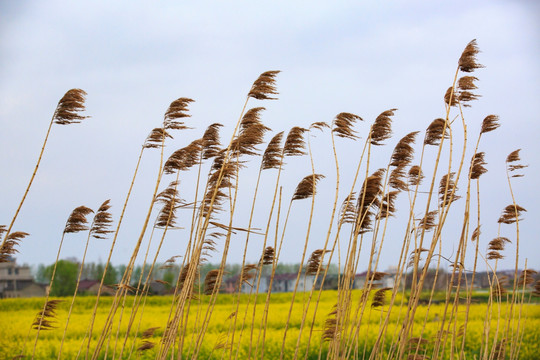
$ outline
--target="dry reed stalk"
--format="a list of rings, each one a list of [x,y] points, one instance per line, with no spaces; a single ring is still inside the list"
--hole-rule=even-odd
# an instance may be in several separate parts
[[[89,243],[91,237],[98,239],[106,239],[106,235],[112,232],[109,228],[112,222],[112,216],[109,210],[111,207],[110,200],[107,200],[102,203],[95,214],[89,229],[86,243],[80,266],[79,274],[78,274],[74,292],[70,305],[62,338],[58,352],[58,360],[61,358],[62,350],[74,304],[77,294],[84,266]]]
[[[291,200],[291,204],[294,200],[299,200],[311,198],[311,204],[308,225],[304,247],[296,280],[291,301],[283,335],[282,347],[281,348],[280,359],[282,359],[284,355],[287,332],[290,319],[294,305],[295,298],[302,271],[307,249],[310,233],[315,202],[316,186],[319,180],[325,177],[320,174],[312,174],[303,178],[298,185]],[[297,357],[297,351],[294,356]]]
[[[239,163],[238,156],[243,155],[255,155],[256,146],[262,142],[264,134],[269,129],[260,122],[260,111],[265,108],[255,108],[246,112],[240,124],[240,129],[238,137],[233,140],[232,150],[237,158],[237,163]],[[233,211],[231,208],[231,221],[228,227],[224,227],[229,231],[232,231],[232,215]],[[230,237],[229,234],[226,241],[226,249],[227,251]],[[222,261],[222,268],[225,266],[226,252]],[[251,220],[248,229],[244,229],[249,233],[251,232]],[[237,185],[235,185],[235,199],[237,192]]]
[[[80,115],[80,112],[85,111],[85,105],[86,91],[79,89],[69,89],[59,101],[52,116],[36,165],[20,202],[10,223],[5,231],[4,237],[0,249],[4,249],[5,244],[11,232],[13,226],[24,203],[36,175],[47,143],[50,132],[54,123],[61,125],[67,125],[81,122],[83,120],[90,116],[86,116]]]
[[[75,233],[88,230],[87,221],[86,216],[94,211],[85,206],[79,206],[72,211],[66,222],[59,246],[56,259],[54,265],[48,289],[46,295],[43,311],[45,313],[56,272],[58,262],[65,235],[69,233]],[[34,357],[37,346],[38,341],[42,323],[41,322],[35,327],[37,330],[34,343],[32,357]],[[40,318],[43,320],[43,317]]]
[[[507,318],[506,329],[504,335],[504,339],[513,338],[513,334],[509,334],[510,322],[515,317],[514,310],[514,305],[517,299],[518,268],[519,264],[519,254],[520,232],[519,224],[522,219],[520,219],[521,212],[527,211],[522,207],[517,205],[512,186],[511,178],[521,177],[524,175],[514,173],[529,166],[518,163],[521,160],[519,154],[521,149],[517,149],[509,154],[506,159],[506,175],[510,193],[512,200],[512,205],[507,206],[504,210],[498,222],[506,224],[511,224],[515,223],[516,233],[516,249],[514,274],[512,292],[509,308],[507,314]],[[515,343],[512,343],[511,348],[511,354],[513,351]]]
[[[258,99],[275,99],[270,96],[277,94],[275,83],[275,77],[280,71],[267,71],[259,76],[252,86],[244,104],[240,117],[233,132],[232,138],[224,154],[223,166],[219,166],[219,172],[215,183],[214,190],[209,202],[206,214],[197,234],[197,243],[201,243],[210,219],[210,215],[223,178],[223,170],[229,158],[229,153],[244,113],[248,101],[250,97]],[[176,307],[175,314],[172,322],[177,323],[180,314],[183,310],[186,299],[189,295],[189,291],[187,286],[180,294]],[[161,346],[158,354],[158,358],[165,358],[172,341],[171,336],[172,333],[164,333]],[[191,265],[190,270],[186,279],[189,283],[193,283],[195,263],[198,262],[197,256],[200,252],[195,251],[192,256]],[[195,246],[200,249],[200,244]]]
[[[400,139],[394,149],[388,166],[386,172],[388,174],[390,167],[394,166],[395,168],[385,180],[384,188],[391,187],[398,188],[398,191],[391,191],[387,190],[387,195],[383,195],[377,216],[377,222],[379,223],[381,218],[385,218],[384,227],[375,264],[375,269],[368,269],[368,274],[370,270],[375,271],[379,262],[381,249],[384,241],[387,224],[389,216],[392,216],[395,211],[394,204],[395,198],[400,190],[408,190],[406,183],[400,178],[404,177],[404,168],[412,162],[414,155],[414,150],[412,146],[414,143],[418,132],[412,132]],[[392,300],[383,324],[381,312],[381,324],[379,330],[379,334],[372,350],[372,354],[376,354],[382,338],[386,331],[391,308],[397,292],[393,290]],[[362,317],[357,317],[357,330],[359,330]],[[400,256],[400,262],[403,257],[404,251],[402,246],[402,252]],[[375,244],[376,234],[374,234],[373,244]],[[361,311],[362,313],[365,305],[364,304]],[[375,250],[372,246],[372,252]],[[364,287],[364,291],[368,290]],[[353,340],[357,335],[355,334]]]
[[[176,223],[176,210],[182,205],[177,205],[182,202],[178,195],[179,178],[180,170],[184,170],[196,164],[192,159],[198,157],[199,148],[196,144],[193,150],[196,154],[192,157],[185,155],[186,159],[182,162],[181,160],[176,164],[177,172],[176,180],[170,183],[167,188],[157,195],[155,201],[163,203],[163,207],[158,214],[154,225],[145,256],[138,284],[134,296],[132,308],[124,340],[119,356],[121,359],[129,336],[129,334],[139,308],[142,296],[145,303],[149,288],[152,274],[165,237],[169,228],[173,228]],[[139,296],[139,291],[145,268],[148,254],[153,235],[154,229],[159,227],[164,229],[159,244],[143,285],[143,288]],[[144,312],[144,304],[140,317],[141,319]],[[114,354],[116,354],[116,349],[117,341],[116,339]],[[138,335],[135,332],[135,338]],[[164,169],[168,166],[165,164]]]
[[[441,205],[443,210],[440,224],[444,224],[451,203],[459,198],[455,193],[457,190],[457,181],[460,177],[464,161],[467,143],[467,128],[460,101],[459,105],[460,117],[462,121],[464,139],[462,154],[455,182],[453,179],[453,174],[450,169],[451,165],[452,133],[450,127],[450,157],[448,174],[443,176],[439,190]],[[468,235],[467,235],[469,223],[469,210],[468,210],[470,199],[468,186],[468,191],[466,201],[466,209],[463,226],[457,253],[454,263],[451,281],[453,284],[456,268],[459,268],[456,292],[454,296],[454,301],[451,312],[451,319],[454,312],[457,312],[463,266],[460,265],[464,263]],[[443,328],[446,317],[449,299],[450,292],[449,290],[445,303],[445,308],[442,320],[440,333],[443,333]],[[444,337],[442,350],[444,353],[444,347],[446,343],[449,330],[447,330]],[[427,263],[431,260],[433,245],[428,253]],[[439,353],[438,352],[440,344],[438,340],[435,344],[435,354]],[[454,330],[452,337],[452,343],[455,341],[455,336],[456,332]],[[481,162],[477,167],[476,172],[483,170],[478,168],[482,166]],[[454,348],[452,344],[450,357],[453,356]],[[438,274],[439,264],[438,262],[435,279]],[[478,177],[482,173],[474,173]],[[459,258],[460,266],[456,266]],[[440,233],[441,227],[436,230]],[[452,324],[449,320],[448,327]],[[474,151],[476,155],[477,147]],[[439,239],[436,237],[435,242]]]
[[[251,229],[256,201],[261,177],[263,170],[280,168],[282,160],[282,150],[280,146],[284,132],[280,132],[273,136],[263,154],[260,165],[254,192],[250,213],[248,224],[248,230]],[[273,260],[273,254],[266,253],[266,250],[274,248],[267,247],[267,232],[265,232],[262,248],[263,248],[263,255],[256,271],[257,275],[255,297],[258,293],[262,268],[263,264],[269,264],[270,258]],[[231,344],[229,358],[231,358],[234,345],[237,317],[239,311],[240,299],[240,287],[236,300],[236,304],[234,320],[231,325],[232,327]],[[251,295],[246,306],[238,342],[238,349],[235,358],[237,358],[247,315],[248,308],[251,301]],[[247,231],[241,267],[244,268],[246,261],[247,249],[251,231]],[[243,280],[242,275],[238,283],[242,284]],[[255,286],[252,286],[252,291]]]
[[[367,293],[371,290],[373,281],[385,274],[376,271],[379,262],[381,250],[384,242],[389,217],[395,212],[394,203],[399,190],[397,191],[389,191],[386,195],[382,194],[378,207],[378,213],[375,217],[376,221],[373,237],[368,270],[364,284],[363,292]],[[385,172],[387,174],[383,184],[383,190],[392,185],[391,182],[396,183],[396,174],[388,176],[390,166],[394,166],[398,168],[407,166],[412,160],[414,151],[411,144],[414,143],[417,132],[414,132],[407,135],[398,142],[392,154],[390,162]],[[346,353],[349,354],[352,350],[352,345],[358,336],[363,315],[368,298],[364,298],[357,306],[351,331],[350,342]],[[377,353],[381,338],[387,324],[389,313],[382,326],[383,313],[380,317],[379,335],[372,350],[372,355]],[[375,248],[379,230],[380,222],[383,217],[385,219],[381,237],[378,249]],[[374,273],[369,282],[367,281],[372,271]],[[377,255],[375,259],[372,257],[375,252]],[[400,184],[405,182],[398,179]],[[373,259],[375,264],[372,269]]]
[[[158,173],[151,202],[138,239],[136,243],[130,259],[115,295],[103,329],[98,340],[96,347],[92,356],[92,360],[96,360],[104,343],[105,339],[109,336],[109,332],[112,326],[112,322],[116,314],[120,299],[122,297],[125,304],[125,298],[127,294],[127,286],[129,283],[134,266],[135,259],[138,253],[147,228],[154,204],[154,200],[156,196],[163,174],[163,160],[164,146],[167,130],[172,129],[183,129],[187,128],[182,121],[179,120],[190,116],[186,112],[188,104],[194,101],[188,98],[178,98],[170,104],[164,115],[162,136],[160,148],[160,161],[158,169]]]
[[[255,110],[246,112],[240,124],[240,131],[238,136],[234,141],[233,151],[236,156],[236,167],[239,168],[240,164],[238,157],[241,155],[250,155],[257,154],[253,151],[256,145],[262,142],[264,133],[269,129],[260,123],[259,118],[259,111],[263,108],[256,108]],[[246,231],[250,233],[251,229],[236,228],[232,226],[232,216],[234,211],[238,189],[237,181],[234,185],[229,184],[229,187],[234,187],[234,199],[230,205],[230,213],[231,215],[228,227],[214,222],[209,223],[217,225],[227,231],[224,251],[219,271],[216,280],[216,284],[221,284],[226,259],[229,247],[231,234],[236,230]],[[205,320],[210,318],[215,304],[215,300],[218,293],[213,291],[208,295],[212,295],[210,302],[205,315]],[[198,336],[195,349],[195,355],[199,352],[202,339],[206,330],[206,327],[203,321],[203,326]]]
[[[158,148],[162,145],[164,137],[171,137],[163,128],[154,128],[147,137],[141,148],[130,186],[125,199],[114,234],[105,266],[96,297],[96,301],[92,313],[89,326],[87,332],[88,336],[87,337],[88,340],[86,350],[85,359],[87,359],[90,351],[90,347],[96,314],[105,279],[116,243],[117,238],[127,206],[138,172],[144,150],[150,148]],[[83,346],[85,340],[83,340]]]
[[[441,155],[443,143],[447,133],[447,129],[450,130],[449,125],[449,115],[454,95],[454,91],[460,69],[466,69],[461,71],[469,72],[482,65],[477,64],[475,57],[477,53],[476,43],[474,39],[466,47],[458,63],[458,68],[456,69],[450,93],[448,94],[446,103],[447,103],[445,119],[436,119],[428,128],[424,143],[426,145],[438,145],[438,151],[435,163],[434,171],[429,191],[425,213],[428,213],[431,201],[434,186],[435,178]],[[412,300],[408,307],[408,313],[404,322],[400,336],[401,339],[398,352],[398,357],[403,355],[405,344],[405,340],[408,336],[418,301],[420,291],[424,281],[427,270],[427,265],[422,273],[419,280],[419,285],[413,293]],[[433,240],[426,261],[428,263],[432,256],[436,241]],[[415,261],[414,270],[413,283],[416,284],[415,278],[418,270],[418,261]],[[423,228],[421,235],[420,242],[420,247],[422,247],[425,231]],[[434,239],[438,239],[438,235],[435,235]]]
[[[352,138],[354,131],[349,127],[352,125],[353,119],[356,120],[362,119],[358,117],[355,118],[353,114],[343,113],[340,113],[334,123],[336,127],[332,134],[335,132],[342,137]],[[338,228],[330,254],[329,262],[331,261],[336,245],[338,242],[340,229],[343,224],[348,221],[347,214],[348,214],[356,219],[356,215],[352,213],[352,196],[349,195],[342,207],[342,216],[338,224]],[[355,175],[353,182],[352,187],[354,189],[365,152],[366,147],[370,140],[369,136],[365,143]],[[333,135],[332,137],[334,154],[334,158],[336,163],[337,176],[336,187],[339,188],[339,166],[337,162],[337,155],[335,149],[335,145]],[[325,280],[328,268],[328,266],[325,270],[321,284],[317,301],[315,307],[314,318],[316,314],[319,300],[322,293],[322,284]],[[310,338],[313,331],[313,320],[310,332]],[[329,234],[331,231],[331,223],[329,226]],[[345,115],[343,119],[341,118],[341,114]],[[334,206],[338,203],[334,200]],[[325,248],[328,240],[325,240]],[[353,190],[349,194],[354,194]]]
[[[273,164],[274,168],[278,166],[278,172],[275,185],[273,197],[265,233],[264,245],[266,245],[277,195],[279,186],[281,173],[283,168],[285,156],[300,156],[305,155],[305,144],[304,135],[306,129],[299,127],[294,127],[290,129],[285,141],[279,157],[279,165],[277,165],[278,157],[278,151],[277,147],[273,146],[272,150],[268,152],[268,156],[276,160],[266,162],[269,164]],[[280,222],[276,222],[276,238],[274,242],[275,255],[270,278],[262,321],[260,328],[255,352],[257,357],[259,341],[262,335],[262,340],[261,353],[264,354],[264,342],[266,331],[266,324],[268,313],[268,308],[275,271],[281,250],[281,242],[278,248],[277,239],[278,233],[277,228]],[[255,302],[253,308],[252,318],[250,330],[250,348],[248,354],[250,358],[252,351],[253,335],[257,303]],[[284,235],[292,203],[291,200],[282,233],[282,240]],[[256,294],[258,294],[261,274],[260,271],[257,281]]]
[[[483,152],[479,153],[478,150],[480,141],[483,134],[494,130],[500,126],[498,122],[499,118],[495,115],[488,115],[482,122],[481,130],[478,136],[469,172],[467,191],[467,199],[470,195],[471,179],[476,180],[477,213],[477,225],[478,235],[473,233],[472,240],[476,243],[473,269],[472,271],[471,286],[467,293],[467,302],[465,314],[465,325],[467,324],[469,316],[469,312],[472,298],[473,286],[475,278],[478,260],[479,250],[479,239],[480,217],[480,184],[479,177],[487,171],[483,165],[486,165]],[[465,330],[463,336],[460,355],[461,360],[464,352],[466,335],[467,331],[467,326],[465,326]]]

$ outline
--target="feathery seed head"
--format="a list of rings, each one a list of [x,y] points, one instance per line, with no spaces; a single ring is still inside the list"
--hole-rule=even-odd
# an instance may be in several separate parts
[[[71,89],[66,92],[59,102],[55,111],[54,117],[54,123],[62,125],[67,125],[75,123],[79,123],[86,118],[90,116],[83,116],[78,113],[85,110],[85,104],[84,104],[87,93],[80,89]]]
[[[495,115],[489,115],[485,117],[482,123],[481,130],[481,134],[483,134],[492,131],[496,129],[500,126],[499,121],[499,116]]]
[[[85,231],[89,229],[87,225],[88,221],[86,217],[88,214],[93,213],[93,210],[85,206],[80,206],[75,208],[72,212],[68,218],[64,231],[64,233],[74,233],[82,231]]]
[[[253,84],[248,96],[260,100],[273,100],[278,99],[270,96],[274,95],[278,95],[277,89],[275,83],[275,77],[281,71],[266,71],[257,78]]]
[[[337,115],[333,121],[333,126],[332,132],[338,136],[344,138],[348,138],[354,140],[356,140],[358,137],[355,130],[352,129],[357,120],[364,120],[360,116],[350,113],[342,112]]]
[[[477,62],[476,55],[480,52],[475,39],[468,43],[463,52],[458,62],[459,67],[462,72],[470,73],[479,68],[485,67]]]

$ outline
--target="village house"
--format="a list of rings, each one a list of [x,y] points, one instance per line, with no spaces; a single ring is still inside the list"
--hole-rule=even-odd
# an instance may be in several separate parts
[[[18,266],[14,258],[10,258],[8,262],[0,263],[0,298],[38,297],[45,296],[46,286],[35,283],[29,266],[24,265]]]
[[[97,295],[98,291],[99,291],[100,281],[94,280],[81,280],[79,283],[78,292],[79,294],[88,295]],[[101,293],[103,295],[114,295],[116,291],[112,288],[106,285],[105,284],[102,288]]]
[[[235,275],[226,278],[223,282],[222,287],[222,291],[226,293],[232,293],[236,292],[238,287],[239,275]],[[255,292],[257,285],[257,276],[243,283],[239,292],[249,294],[247,293]],[[267,292],[268,288],[268,284],[269,278],[268,276],[262,276],[259,283],[259,293]]]
[[[298,273],[286,273],[284,274],[275,274],[272,285],[272,292],[293,292],[295,287],[297,277]],[[307,276],[303,273],[299,279],[299,283],[296,290],[300,292],[305,291],[309,291],[313,288],[314,278],[316,278],[312,275]]]

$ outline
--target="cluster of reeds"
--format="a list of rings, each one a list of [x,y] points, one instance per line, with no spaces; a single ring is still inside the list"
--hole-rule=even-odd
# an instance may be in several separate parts
[[[174,100],[165,112],[161,126],[153,129],[143,143],[133,178],[113,231],[108,199],[95,212],[85,206],[77,207],[69,217],[60,241],[57,262],[65,234],[88,231],[88,238],[82,258],[84,262],[90,239],[112,238],[105,269],[91,319],[79,353],[85,359],[136,357],[151,349],[158,359],[199,357],[222,284],[230,250],[244,253],[229,318],[222,320],[229,325],[211,353],[217,358],[265,358],[268,343],[265,338],[276,270],[286,241],[288,221],[292,211],[308,213],[305,238],[293,240],[302,244],[298,272],[282,334],[279,358],[307,358],[313,351],[329,358],[409,359],[466,358],[468,314],[474,289],[474,275],[484,263],[491,273],[491,291],[478,358],[518,358],[523,331],[522,306],[540,292],[531,269],[519,273],[519,226],[524,208],[518,205],[512,190],[513,179],[524,175],[518,149],[506,158],[510,204],[504,208],[498,221],[499,229],[509,226],[514,229],[513,240],[499,235],[483,248],[480,227],[480,184],[487,165],[484,152],[479,152],[482,137],[500,127],[497,115],[486,116],[476,137],[472,158],[466,158],[468,142],[465,108],[478,98],[475,76],[469,75],[483,66],[477,62],[478,46],[473,39],[463,51],[449,89],[442,95],[445,113],[427,125],[425,132],[413,131],[397,141],[389,161],[381,167],[373,164],[375,151],[391,141],[393,120],[398,109],[386,109],[361,131],[362,117],[351,113],[338,113],[330,123],[320,122],[275,133],[261,151],[269,129],[262,121],[264,107],[247,108],[254,101],[275,100],[278,94],[276,81],[279,71],[266,71],[253,82],[229,141],[222,145],[219,134],[223,124],[211,124],[201,137],[166,156],[165,145],[176,133],[190,128],[189,97]],[[160,160],[150,203],[140,230],[102,326],[94,325],[103,283],[144,152],[154,150],[160,151]],[[163,243],[181,223],[184,254],[168,259],[166,265],[178,261],[181,267],[173,284],[174,294],[167,322],[142,332],[140,326],[148,293]],[[311,143],[313,136],[330,136],[335,167],[335,190],[323,242],[313,240],[312,229],[316,195],[326,175],[316,172]],[[409,208],[401,211],[407,219],[396,253],[397,268],[392,286],[380,286],[390,276],[379,268],[380,257],[396,210],[397,197],[407,197]],[[438,315],[436,335],[424,332],[436,287],[428,288],[426,280],[434,270],[437,279],[443,261],[452,268],[446,287],[443,313]],[[319,329],[315,320],[329,265],[337,262],[341,268],[335,307]],[[84,91],[71,89],[60,102],[50,123],[69,124],[84,120]],[[288,158],[308,155],[312,171],[301,179],[289,200],[283,196],[283,174]],[[360,143],[356,168],[347,175],[351,186],[342,190],[337,141]],[[9,226],[0,228],[3,233],[0,261],[6,261],[27,233],[11,231],[26,196],[27,190]],[[51,329],[56,302],[47,298],[34,323],[34,352],[39,343],[40,330]],[[504,245],[511,242],[516,244],[514,276],[506,281],[497,275],[497,261],[505,256]],[[253,191],[249,215],[239,227],[235,219],[239,189]],[[361,328],[372,314],[379,316],[376,341],[368,349],[361,337]],[[187,171],[197,172],[196,187],[189,200],[181,200],[182,174]],[[443,236],[450,210],[462,213],[457,239]],[[252,188],[241,188],[242,169],[254,162],[260,168]],[[275,178],[270,198],[259,199],[259,186],[262,175]],[[353,296],[357,272],[366,268],[359,296]],[[442,241],[454,243],[455,251],[449,258],[440,253]],[[132,278],[136,259],[142,256],[145,269],[136,280]],[[219,264],[201,279],[200,266],[211,259]],[[292,313],[302,313],[301,322],[292,336],[290,331]],[[250,263],[247,254],[248,245],[259,247],[259,257]],[[418,315],[422,295],[428,293],[427,314]],[[462,132],[465,139],[460,149],[455,149],[454,132]],[[253,227],[255,213],[265,212],[266,223]],[[58,358],[62,358],[62,345],[69,328],[69,314],[58,350]],[[261,282],[263,272],[272,274],[264,291]],[[241,355],[240,343],[249,337],[249,349]],[[426,152],[434,152],[434,162],[428,165],[424,161]],[[248,292],[248,306],[241,305],[240,293]],[[473,263],[465,265],[466,252],[473,253]],[[415,142],[420,141],[421,155],[415,156]],[[291,336],[297,337],[294,348],[287,348]],[[393,310],[400,313],[397,322],[389,317]],[[189,318],[197,318],[196,327],[188,327]],[[298,306],[297,296],[301,291],[303,307]],[[205,307],[200,304],[201,297],[209,297]],[[314,351],[311,338],[322,337],[316,344]],[[362,264],[359,259],[366,253],[369,260]],[[314,285],[306,291],[307,276]],[[167,175],[172,178],[168,185],[162,185]],[[457,313],[465,313],[465,320],[458,320]],[[123,312],[129,300],[131,313]],[[505,316],[499,314],[502,305],[506,306]],[[121,324],[127,324],[127,332],[120,331]],[[71,301],[70,313],[76,298],[76,291]],[[406,279],[411,292],[404,292]],[[308,332],[308,342],[301,341]],[[86,218],[94,213],[92,222]]]

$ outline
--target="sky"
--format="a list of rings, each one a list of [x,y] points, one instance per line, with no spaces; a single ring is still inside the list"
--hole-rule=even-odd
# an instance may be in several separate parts
[[[499,235],[512,239],[498,268],[514,268],[516,227],[496,224],[502,209],[512,201],[505,172],[505,157],[520,147],[525,176],[511,181],[516,202],[527,210],[519,224],[520,242],[519,266],[540,269],[540,243],[535,221],[540,217],[538,188],[540,147],[537,104],[540,93],[540,6],[531,1],[388,1],[384,2],[278,1],[179,2],[117,1],[70,2],[53,0],[45,2],[0,1],[0,224],[9,224],[33,171],[51,117],[59,99],[71,88],[80,88],[88,92],[85,115],[92,116],[77,125],[53,126],[37,176],[13,229],[31,234],[21,242],[16,261],[33,265],[54,263],[67,216],[80,204],[96,210],[105,199],[111,199],[113,218],[117,221],[132,178],[140,147],[151,129],[160,126],[168,105],[180,96],[194,99],[186,125],[193,128],[179,132],[166,145],[165,156],[201,136],[208,124],[223,123],[222,140],[229,140],[253,81],[265,70],[281,70],[277,78],[278,101],[249,100],[248,107],[265,106],[262,121],[275,133],[319,121],[331,122],[338,112],[351,112],[365,119],[356,128],[361,138],[357,143],[343,138],[336,141],[341,174],[339,202],[348,194],[370,123],[383,111],[396,108],[393,124],[393,136],[384,147],[373,147],[370,171],[386,166],[394,144],[412,130],[423,132],[433,119],[445,116],[443,95],[452,82],[459,57],[468,42],[475,38],[481,51],[477,60],[486,67],[475,72],[481,97],[464,110],[468,140],[464,168],[466,172],[482,119],[489,114],[500,115],[501,128],[483,137],[479,150],[485,151],[488,171],[481,179],[480,253],[485,255],[488,241]],[[113,264],[127,263],[149,207],[159,165],[159,152],[145,151],[112,258]],[[310,137],[316,171],[327,177],[319,183],[307,252],[321,247],[327,234],[335,187],[335,169],[329,131]],[[300,262],[309,222],[310,200],[295,201],[284,237],[283,262]],[[407,197],[402,193],[396,217],[389,220],[378,267],[384,269],[398,262],[407,214]],[[240,175],[238,209],[232,221],[235,226],[246,227],[260,159],[254,157]],[[282,205],[279,236],[290,199],[298,181],[311,173],[309,157],[287,159],[282,178]],[[463,198],[454,204],[442,237],[441,255],[450,259],[455,253],[465,207]],[[277,172],[264,172],[252,227],[266,228]],[[186,230],[169,231],[158,256],[158,262],[183,253],[187,242]],[[67,235],[59,258],[82,258],[86,234]],[[110,240],[91,240],[86,261],[106,261]],[[458,167],[463,145],[463,129],[457,120],[453,128],[452,172]],[[246,234],[233,235],[228,262],[241,263]],[[180,196],[188,201],[194,197],[195,172],[181,175]],[[252,234],[248,248],[247,261],[257,262],[264,239]],[[191,212],[180,213],[180,226],[190,228]],[[156,231],[149,253],[153,258],[161,235]],[[435,149],[429,149],[425,163],[434,162]],[[477,225],[475,199],[470,229]],[[367,265],[366,250],[360,256],[360,268]],[[420,196],[419,218],[428,198]],[[443,151],[444,167],[448,167],[449,151]],[[221,254],[216,252],[210,262],[220,262]],[[463,196],[467,185],[460,183],[459,195]],[[173,178],[165,178],[159,189],[163,189]],[[415,150],[421,151],[422,134]],[[144,238],[143,249],[148,241],[150,229]]]

